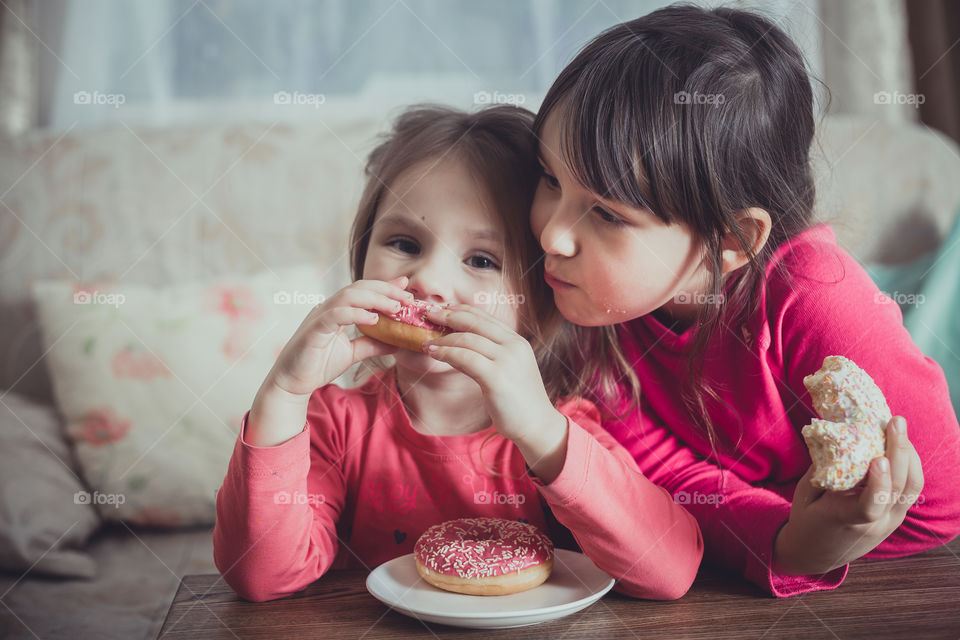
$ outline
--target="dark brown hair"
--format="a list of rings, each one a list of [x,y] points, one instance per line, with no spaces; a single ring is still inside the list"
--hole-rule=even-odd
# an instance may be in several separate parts
[[[687,359],[688,386],[682,395],[692,420],[703,427],[715,451],[716,442],[703,394],[722,404],[715,388],[721,381],[703,380],[703,363],[710,340],[719,329],[737,331],[756,309],[769,255],[788,238],[809,227],[815,195],[808,154],[815,131],[811,83],[800,51],[782,30],[759,14],[726,8],[708,10],[688,5],[673,5],[606,30],[587,45],[561,73],[545,97],[533,128],[539,133],[549,113],[558,113],[561,131],[561,154],[575,177],[589,191],[633,207],[648,209],[665,223],[685,224],[701,243],[712,278],[709,293],[716,304],[703,306],[695,322],[696,334]],[[563,341],[566,358],[584,363],[579,381],[571,381],[578,396],[600,388],[603,405],[622,406],[623,394],[639,400],[638,381],[618,342],[616,327],[575,327]],[[767,210],[773,223],[769,239],[755,255],[737,224],[738,213],[755,206]],[[731,275],[727,288],[721,270],[721,240],[730,231],[750,257],[749,263]],[[621,398],[608,396],[620,388]]]
[[[534,115],[526,109],[507,105],[497,105],[471,113],[440,106],[424,105],[411,108],[402,113],[368,158],[365,171],[367,181],[351,232],[350,249],[351,274],[354,280],[361,279],[371,232],[377,213],[387,194],[405,172],[425,163],[461,161],[472,173],[505,232],[503,274],[519,295],[519,333],[531,343],[543,372],[561,365],[550,346],[564,321],[553,304],[552,293],[544,280],[540,248],[530,228],[529,213],[539,174],[536,161],[537,145],[532,129]],[[545,374],[545,387],[553,402],[566,392],[559,382]]]

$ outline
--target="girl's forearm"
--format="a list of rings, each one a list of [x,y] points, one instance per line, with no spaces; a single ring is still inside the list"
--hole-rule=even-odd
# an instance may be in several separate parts
[[[305,427],[307,410],[310,395],[295,395],[265,383],[257,393],[249,414],[244,435],[245,442],[251,446],[268,447],[280,445],[301,433]]]

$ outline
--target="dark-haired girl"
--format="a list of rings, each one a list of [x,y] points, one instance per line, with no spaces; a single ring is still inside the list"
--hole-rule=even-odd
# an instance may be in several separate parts
[[[589,395],[607,415],[605,426],[634,456],[644,473],[669,491],[697,517],[705,537],[706,559],[739,573],[778,597],[838,586],[855,558],[904,556],[941,545],[960,533],[960,497],[953,474],[960,459],[960,431],[941,368],[919,351],[904,328],[899,307],[881,294],[862,268],[836,244],[831,228],[811,222],[815,191],[808,157],[815,128],[811,85],[798,47],[774,24],[753,12],[675,5],[609,29],[587,45],[560,75],[546,96],[535,123],[543,175],[532,206],[531,225],[545,252],[545,276],[561,314],[575,325],[555,348],[570,364],[547,374],[564,378],[577,395]],[[852,492],[816,491],[809,481],[811,461],[799,430],[815,415],[802,381],[830,355],[845,355],[866,370],[884,391],[895,418],[888,424],[886,455],[873,460],[866,480]]]

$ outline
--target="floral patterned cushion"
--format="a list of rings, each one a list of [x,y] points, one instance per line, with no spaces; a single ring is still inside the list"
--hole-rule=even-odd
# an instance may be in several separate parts
[[[253,277],[223,278],[213,282],[194,282],[159,288],[129,285],[91,284],[82,286],[66,281],[38,281],[33,291],[57,403],[66,420],[67,435],[75,447],[79,465],[91,492],[86,498],[105,519],[168,527],[213,523],[215,515],[215,492],[222,482],[242,418],[275,358],[312,306],[343,283],[313,265],[265,272]]]

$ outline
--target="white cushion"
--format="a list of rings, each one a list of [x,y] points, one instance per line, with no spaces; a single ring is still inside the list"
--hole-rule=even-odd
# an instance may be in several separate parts
[[[75,445],[78,461],[92,492],[91,501],[104,519],[158,526],[209,524],[215,520],[215,492],[222,482],[242,418],[281,349],[311,308],[341,286],[342,273],[311,266],[266,271],[253,277],[237,277],[159,287],[99,284],[80,288],[63,281],[40,281],[33,289],[57,403],[66,420],[66,433]]]

